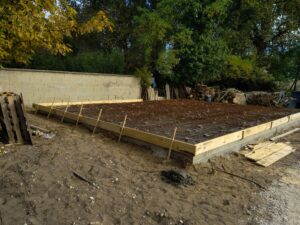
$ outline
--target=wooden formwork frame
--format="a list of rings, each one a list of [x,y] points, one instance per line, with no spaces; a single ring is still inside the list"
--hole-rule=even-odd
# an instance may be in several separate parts
[[[108,131],[112,132],[118,135],[126,136],[134,139],[158,146],[165,149],[169,149],[171,145],[171,150],[178,152],[184,152],[193,157],[200,155],[205,155],[206,158],[213,150],[218,148],[247,138],[264,132],[271,129],[275,129],[280,126],[300,120],[300,113],[296,113],[276,120],[231,133],[196,144],[192,144],[167,137],[158,135],[133,128],[131,128],[117,124],[100,120],[97,122],[97,118],[93,118],[85,116],[80,116],[80,123],[90,126],[99,128]],[[75,102],[69,103],[45,103],[33,104],[33,108],[44,113],[49,113],[51,110],[51,115],[62,117],[76,123],[78,118],[78,114],[55,108],[56,106],[77,105],[104,104],[125,103],[142,102],[141,98],[136,100],[102,101]]]

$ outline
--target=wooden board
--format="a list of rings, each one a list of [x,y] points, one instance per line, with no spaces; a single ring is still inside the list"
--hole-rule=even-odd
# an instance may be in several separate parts
[[[10,112],[11,118],[11,120],[13,124],[13,128],[12,128],[15,135],[16,135],[17,143],[22,143],[23,138],[21,133],[19,121],[15,106],[14,100],[14,96],[7,96],[8,103],[8,107]]]
[[[290,119],[293,120],[299,119],[300,117],[300,113],[298,113],[290,115]]]
[[[206,154],[217,148],[243,139],[250,136],[255,135],[278,126],[285,124],[293,120],[300,118],[300,113],[298,113],[293,115],[275,120],[275,121],[266,123],[239,131],[219,137],[200,143],[195,145],[186,143],[181,141],[175,140],[173,146],[173,150],[177,151],[186,152],[193,154],[193,155]],[[168,148],[170,146],[172,139],[167,137],[157,135],[150,133],[144,132],[136,129],[125,127],[123,131],[123,135],[150,143],[164,148]],[[107,122],[103,121],[100,121],[97,127],[106,130],[119,134],[121,130],[121,126],[120,125]],[[88,117],[81,117],[80,122],[94,127],[96,123],[96,119]],[[33,107],[45,112],[49,112],[51,103],[41,104],[33,104]],[[67,112],[64,117],[76,121],[78,115],[76,114]],[[53,114],[59,116],[63,116],[64,110],[53,109]],[[105,104],[108,102],[106,101],[96,102],[87,102],[87,104]],[[139,102],[143,100],[134,101],[136,100],[128,100],[133,102]],[[110,101],[110,103],[121,103],[114,101]],[[129,101],[124,99],[124,103],[128,102]],[[74,104],[83,104],[81,102]]]
[[[284,157],[295,151],[295,149],[291,148],[284,148],[280,150],[256,162],[259,166],[260,165],[264,167],[267,167],[271,165]]]
[[[172,139],[167,137],[157,135],[150,133],[144,132],[136,129],[125,127],[122,135],[144,141],[148,143],[156,145],[165,148],[169,148],[172,142]],[[195,145],[176,140],[174,140],[172,150],[182,152],[186,152],[195,155],[196,149]],[[105,130],[110,131],[117,134],[120,134],[122,126],[117,124],[112,123],[103,121],[100,121],[97,126],[99,128]],[[97,119],[92,118],[84,116],[80,116],[80,123],[92,126],[94,127],[97,123]],[[39,110],[47,113],[50,111],[50,107],[37,104],[33,104],[33,107]],[[77,121],[78,114],[67,112],[65,114],[65,118],[73,121]],[[65,110],[54,109],[52,111],[52,115],[63,116]]]
[[[272,121],[272,128],[276,127],[289,122],[290,118],[288,116],[286,117],[285,117]]]
[[[271,122],[266,123],[262,124],[249,128],[245,129],[244,132],[244,138],[250,136],[257,134],[266,130],[267,130],[271,129]]]
[[[197,144],[196,145],[196,155],[206,152],[211,150],[222,146],[228,144],[242,139],[243,137],[243,132],[241,131],[237,131],[239,132],[236,132],[221,136],[204,142]]]
[[[128,103],[143,102],[143,100],[141,99],[133,99],[129,100],[108,100],[90,101],[72,102],[69,103],[69,105],[82,105],[97,104],[111,104],[124,103]],[[64,106],[68,105],[68,102],[56,102],[54,103],[38,103],[38,105],[45,106],[51,106],[53,104],[53,106]],[[36,103],[35,105],[37,105]]]
[[[284,137],[291,134],[300,130],[300,128],[296,128],[290,131],[277,136],[270,139],[272,141],[274,141]]]
[[[262,160],[262,159],[271,155],[283,149],[292,149],[292,147],[284,143],[265,142],[263,143],[267,143],[265,145],[261,147],[255,148],[248,154],[244,155],[246,156],[246,158],[256,161]]]

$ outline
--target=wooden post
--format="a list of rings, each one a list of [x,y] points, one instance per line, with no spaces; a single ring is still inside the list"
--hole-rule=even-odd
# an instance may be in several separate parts
[[[69,103],[71,102],[68,102],[65,110],[62,117],[61,122],[63,122],[65,117],[66,112],[67,113],[69,107]]]
[[[76,123],[76,127],[77,127],[81,116],[82,116],[83,104],[81,104],[81,106],[77,119]]]
[[[165,85],[166,99],[169,100],[171,99],[170,88],[169,84],[167,84]]]
[[[94,136],[94,134],[97,128],[101,117],[102,111],[102,109],[100,109],[97,120],[95,126],[93,130],[92,136]]]
[[[54,98],[49,112],[47,118],[50,118],[50,116],[52,112],[54,106],[55,98]]]
[[[121,140],[122,134],[126,123],[127,117],[127,113],[124,118],[123,124],[121,129],[118,141],[119,143]]]
[[[39,110],[39,105],[36,105],[36,109],[35,114],[36,116]]]
[[[170,160],[171,153],[174,141],[176,136],[177,128],[176,126],[173,133],[173,135],[172,140],[170,145],[167,157],[167,160]]]

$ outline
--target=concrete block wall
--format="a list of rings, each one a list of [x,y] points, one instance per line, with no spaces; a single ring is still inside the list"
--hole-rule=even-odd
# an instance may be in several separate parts
[[[16,69],[0,69],[0,92],[6,91],[10,91],[23,94],[25,103],[26,106],[30,106],[34,103],[39,103],[52,102],[55,97],[55,102],[63,101],[68,102],[66,101],[109,100],[136,99],[141,98],[141,88],[139,79],[133,76],[127,75],[103,74],[69,72]]]

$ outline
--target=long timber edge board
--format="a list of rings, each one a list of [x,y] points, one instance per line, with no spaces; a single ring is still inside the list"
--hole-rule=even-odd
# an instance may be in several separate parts
[[[224,135],[213,139],[196,144],[190,144],[175,139],[172,146],[172,150],[179,152],[183,152],[191,154],[193,163],[197,163],[204,162],[215,156],[239,150],[246,145],[270,138],[279,133],[300,125],[300,113],[296,113],[282,118],[242,130]],[[167,137],[162,136],[142,131],[132,128],[124,127],[122,135],[158,146],[168,150],[172,142],[172,139]],[[99,121],[98,128],[120,134],[122,127],[121,125],[103,121]],[[33,104],[33,107],[37,110],[49,113],[51,106],[64,106],[62,105],[47,103],[41,104]],[[84,116],[80,116],[80,123],[91,126],[95,126],[96,122],[96,119]],[[73,113],[67,112],[64,117],[74,122],[78,119],[78,115]],[[51,114],[62,117],[65,111],[53,108]],[[107,104],[100,101],[97,103],[87,103],[90,104]],[[76,102],[76,104],[72,103],[72,105],[78,105]]]

